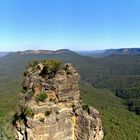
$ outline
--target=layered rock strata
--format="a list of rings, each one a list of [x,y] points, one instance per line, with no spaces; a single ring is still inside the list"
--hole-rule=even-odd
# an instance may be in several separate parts
[[[13,124],[15,129],[15,136],[17,140],[99,140],[103,139],[103,134],[102,125],[99,113],[96,109],[83,104],[80,98],[80,94],[78,86],[79,77],[80,77],[75,68],[70,64],[65,64],[64,66],[60,66],[60,62],[52,60],[46,60],[45,62],[28,65],[26,72],[24,74],[25,76],[23,85],[24,93],[21,97],[19,106],[13,120]]]

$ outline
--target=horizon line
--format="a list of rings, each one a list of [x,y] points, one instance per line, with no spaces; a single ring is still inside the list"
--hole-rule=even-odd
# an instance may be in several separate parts
[[[140,48],[133,47],[131,48],[123,47],[125,48],[108,48],[98,49],[94,49],[80,50],[76,50],[67,48],[57,49],[29,49],[21,50],[23,49],[19,50],[14,50],[10,51],[6,50],[4,51],[0,51],[1,52],[18,52],[31,51],[53,51],[64,50],[68,50],[76,52],[80,51],[84,51],[82,52],[87,51],[99,51],[108,50],[112,50],[125,49],[140,49]]]

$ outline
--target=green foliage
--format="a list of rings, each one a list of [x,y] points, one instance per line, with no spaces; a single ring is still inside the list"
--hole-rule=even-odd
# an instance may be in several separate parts
[[[12,119],[12,121],[13,127],[16,123],[16,122],[20,120],[21,119],[19,114],[17,113],[15,113]]]
[[[133,111],[134,112],[138,115],[140,115],[140,98],[136,98],[138,99],[130,99],[126,100],[126,104],[128,107],[129,111]]]
[[[34,116],[34,112],[33,111],[30,107],[26,106],[25,105],[22,109],[23,114],[27,117],[33,117]]]
[[[26,90],[22,88],[21,91],[21,93],[25,94],[27,91]]]
[[[47,59],[43,61],[45,62],[43,64],[47,67],[49,68],[47,69],[53,69],[51,70],[58,69],[59,69],[62,63],[60,60],[51,60]]]
[[[37,65],[41,62],[38,60],[32,60],[28,65],[27,67],[31,67],[33,69],[30,71],[35,72],[37,69]],[[29,71],[27,70],[25,70],[24,75],[24,76],[28,75]]]
[[[116,96],[121,98],[125,99],[127,107],[128,106],[129,111],[133,111],[137,114],[140,114],[140,76],[121,76],[117,77],[113,77],[98,84],[97,87],[100,88],[104,88],[112,90],[115,94]]]
[[[19,121],[23,120],[27,117],[33,117],[34,116],[34,112],[33,111],[30,107],[26,106],[23,106],[19,109],[21,109],[19,114],[18,112],[17,114],[17,111],[12,118],[12,122],[13,126],[15,125],[17,121]]]
[[[16,111],[16,107],[18,103],[18,94],[21,88],[20,87],[20,82],[18,81],[14,81],[14,80],[9,78],[7,82],[7,80],[3,83],[1,80],[3,79],[0,79],[0,84],[1,82],[0,87],[0,130],[1,134],[3,134],[8,140],[12,140],[14,139],[13,134],[13,129],[12,124],[11,124],[13,120],[14,112]]]
[[[33,61],[29,63],[30,68],[31,67],[34,67],[38,65],[40,62],[39,60],[33,60]]]
[[[44,64],[43,62],[44,66],[44,67],[41,74],[41,75],[45,76],[43,75],[49,75],[50,77],[54,76],[57,71],[59,70],[62,63],[61,61],[57,60],[44,60]]]
[[[105,135],[104,140],[131,140],[133,139],[138,140],[140,137],[140,117],[137,115],[127,110],[125,105],[123,105],[123,100],[117,97],[108,90],[98,89],[97,89],[93,87],[89,84],[81,82],[80,85],[80,90],[82,98],[84,103],[88,105],[93,105],[100,113],[103,125],[103,127]]]
[[[34,93],[32,89],[30,90],[28,90],[27,94],[31,95],[32,97],[34,94]]]
[[[88,111],[89,107],[87,104],[83,104],[85,105],[82,105],[83,110]]]
[[[36,96],[36,101],[39,102],[39,101],[44,102],[47,97],[48,97],[47,93],[43,92],[42,92]]]

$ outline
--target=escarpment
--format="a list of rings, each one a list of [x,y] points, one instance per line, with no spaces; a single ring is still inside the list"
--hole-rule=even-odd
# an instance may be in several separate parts
[[[34,62],[27,66],[27,69],[24,74],[25,76],[23,84],[23,94],[21,97],[19,106],[13,120],[14,130],[16,140],[99,140],[103,139],[103,133],[101,120],[98,111],[94,108],[83,104],[81,99],[79,90],[78,86],[78,82],[80,77],[75,68],[70,64],[66,64],[63,66],[61,66],[61,62],[56,60],[46,60],[42,62]]]

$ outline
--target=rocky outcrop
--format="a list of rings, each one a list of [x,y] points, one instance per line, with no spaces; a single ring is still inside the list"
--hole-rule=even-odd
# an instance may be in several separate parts
[[[15,129],[15,136],[17,140],[101,140],[103,137],[103,133],[101,120],[98,111],[94,108],[83,104],[80,98],[80,93],[78,87],[79,75],[71,64],[66,64],[63,66],[61,66],[61,62],[53,60],[47,60],[41,63],[37,62],[31,63],[33,64],[28,65],[26,72],[24,73],[25,77],[23,85],[23,94],[21,97],[20,104],[15,115],[13,120],[13,124]]]

